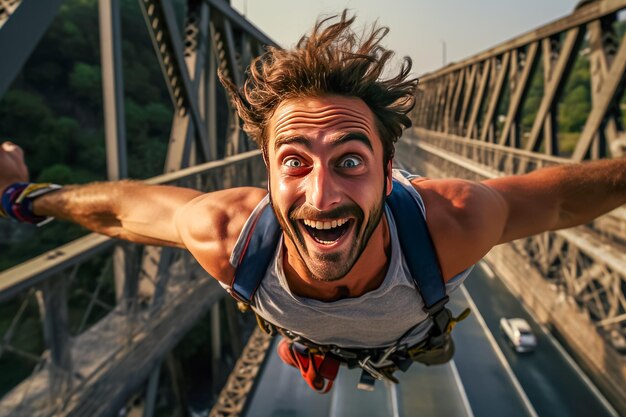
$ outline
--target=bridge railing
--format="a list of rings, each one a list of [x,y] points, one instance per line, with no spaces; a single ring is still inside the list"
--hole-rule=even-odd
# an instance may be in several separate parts
[[[0,415],[35,415],[27,412],[43,405],[49,411],[64,409],[73,394],[95,384],[94,378],[112,370],[111,364],[124,351],[137,348],[138,339],[155,342],[155,335],[168,319],[163,317],[176,308],[186,307],[185,320],[173,327],[188,329],[194,321],[226,293],[199,266],[187,251],[167,248],[154,268],[158,269],[157,279],[143,296],[139,284],[141,277],[155,275],[141,268],[136,261],[142,245],[124,244],[129,261],[124,290],[117,305],[99,295],[107,280],[113,281],[113,264],[112,249],[116,242],[104,236],[91,234],[15,267],[0,273],[0,303],[18,299],[19,304],[8,331],[3,335],[0,355],[10,352],[34,363],[33,375],[0,402]],[[259,151],[252,151],[153,178],[146,182],[153,184],[169,184],[188,187],[208,192],[235,186],[263,185],[266,177],[264,164]],[[24,335],[22,325],[24,319],[33,320],[26,314],[30,303],[38,305],[43,325],[38,334],[30,333],[29,337],[43,339],[45,351],[26,351],[20,344]],[[83,293],[89,301],[78,311],[67,306],[71,296]],[[172,338],[169,334],[158,340],[161,355],[171,349],[180,336]],[[91,316],[95,307],[106,310],[107,320],[94,322]],[[157,359],[153,352],[141,352],[146,356],[133,363],[134,370],[141,368],[141,361]],[[191,291],[204,295],[203,299],[189,299]],[[81,288],[85,280],[91,282],[91,292]]]
[[[572,14],[510,40],[483,52],[421,77],[420,95],[414,114],[415,125],[428,130],[454,134],[472,140],[491,143],[556,156],[564,155],[575,161],[623,154],[626,144],[623,129],[623,110],[619,105],[623,95],[626,73],[626,23],[623,19],[626,0],[598,0],[583,2]],[[586,93],[576,100],[584,117],[581,131],[559,129],[560,119],[570,115],[558,114],[568,93],[566,86],[575,68],[578,72],[576,81]]]
[[[571,163],[626,154],[626,98],[623,93],[626,81],[626,0],[598,0],[581,2],[573,13],[466,59],[449,65],[422,77],[416,107],[413,113],[414,129],[399,145],[397,154],[405,164],[426,175],[463,177],[479,180],[514,174],[523,174],[544,166]],[[547,233],[496,247],[488,256],[509,285],[541,319],[565,340],[572,350],[621,410],[626,410],[626,393],[622,388],[626,382],[626,260],[626,207],[621,207],[585,226]],[[571,116],[573,85],[585,94],[577,96],[579,129],[564,122]]]
[[[626,377],[626,361],[623,356],[626,351],[626,221],[626,207],[621,207],[584,226],[544,233],[497,247],[486,257],[502,276],[509,276],[507,282],[543,322],[564,338],[571,348],[592,373],[602,376],[600,382],[621,410],[626,404],[622,387]],[[481,142],[416,128],[414,136],[406,135],[397,146],[397,158],[404,167],[431,177],[460,177],[479,181],[506,175],[523,173],[541,167],[573,162],[568,159],[508,148],[501,145]]]
[[[25,366],[10,376],[16,387],[0,400],[0,415],[50,416],[62,409],[66,415],[113,415],[150,379],[145,415],[153,415],[160,362],[205,311],[211,307],[212,356],[219,363],[221,311],[215,304],[225,293],[183,250],[119,243],[93,233],[0,274],[0,309],[7,331],[1,335],[0,361],[24,362]],[[260,186],[266,178],[262,157],[242,131],[235,109],[225,97],[216,76],[218,69],[237,86],[242,85],[246,68],[268,45],[277,45],[223,0],[185,0],[184,5],[184,22],[181,28],[171,0],[140,0],[139,4],[174,108],[163,175],[146,181],[150,183],[182,185],[205,191],[245,185]],[[98,0],[108,179],[115,180],[127,177],[120,19],[120,0]],[[0,69],[0,96],[4,93],[53,19],[62,1],[52,0],[40,6],[37,2],[16,0],[0,3],[0,47],[3,59]],[[236,315],[226,314],[233,352],[242,350]],[[231,313],[232,305],[226,302],[224,307]]]

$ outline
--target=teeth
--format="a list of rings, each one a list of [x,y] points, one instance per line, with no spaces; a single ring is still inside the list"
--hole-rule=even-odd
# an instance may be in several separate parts
[[[305,219],[303,221],[305,225],[315,229],[326,230],[338,227],[343,225],[349,220],[346,218],[342,219],[330,221],[317,221]]]
[[[315,238],[316,241],[320,243],[325,245],[329,245],[334,243],[336,242],[330,241],[326,241]]]

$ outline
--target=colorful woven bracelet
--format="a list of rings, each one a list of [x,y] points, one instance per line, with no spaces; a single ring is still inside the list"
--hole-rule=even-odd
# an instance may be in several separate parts
[[[38,197],[52,191],[58,190],[62,187],[56,184],[44,183],[14,183],[6,188],[2,194],[0,202],[0,216],[12,219],[18,222],[35,224],[40,226],[54,219],[52,217],[38,216],[33,213],[33,200]]]

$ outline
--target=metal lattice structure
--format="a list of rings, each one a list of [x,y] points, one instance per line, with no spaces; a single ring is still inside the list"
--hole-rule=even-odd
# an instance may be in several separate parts
[[[145,415],[153,415],[161,363],[165,356],[204,313],[212,311],[213,360],[220,363],[221,332],[220,305],[225,305],[233,354],[238,355],[242,348],[237,313],[217,283],[205,273],[186,251],[120,243],[93,233],[0,274],[0,302],[16,301],[12,320],[0,343],[0,360],[6,353],[34,364],[31,375],[0,400],[0,416],[114,415],[146,385]],[[171,1],[138,0],[175,109],[163,175],[146,181],[155,184],[173,184],[209,191],[238,186],[262,186],[267,176],[261,156],[240,129],[236,112],[220,94],[216,74],[218,67],[237,85],[241,85],[245,68],[268,45],[276,45],[222,0],[190,0],[185,2],[184,29],[180,30]],[[127,177],[119,0],[99,0],[103,89],[108,177],[113,180]],[[3,0],[0,4],[0,46],[3,51],[3,63],[0,67],[0,95],[4,92],[52,20],[61,1],[53,0],[38,8],[29,2]],[[20,338],[26,328],[40,343],[37,351],[22,349]],[[225,135],[218,136],[217,108],[228,117],[228,128]],[[16,48],[6,48],[18,34],[26,39]],[[80,316],[69,308],[69,302],[82,304]],[[114,282],[115,294],[105,294],[102,289],[110,286]],[[42,326],[33,325],[32,317],[38,315]]]
[[[245,408],[262,365],[271,342],[272,337],[265,333],[259,328],[256,328],[250,338],[228,379],[225,386],[220,394],[216,403],[209,414],[209,417],[233,417],[243,415]]]
[[[0,416],[89,415],[111,415],[123,407],[126,400],[143,385],[151,372],[199,318],[224,297],[225,292],[195,261],[187,251],[171,249],[161,254],[161,259],[151,261],[158,264],[154,285],[157,289],[150,300],[123,297],[112,306],[98,296],[102,280],[112,280],[113,248],[117,242],[104,236],[91,234],[0,274],[0,302],[20,296],[22,303],[14,318],[15,325],[3,336],[1,356],[3,352],[16,352],[37,363],[32,375],[0,401]],[[264,166],[259,150],[250,152],[153,178],[149,183],[172,184],[208,191],[224,188],[228,172],[234,168],[239,174],[237,178],[228,180],[228,186],[259,185],[249,178],[264,178]],[[13,340],[27,304],[34,302],[41,307],[42,333],[40,337],[45,340],[46,352],[20,352]],[[87,293],[88,305],[79,321],[73,324],[68,316],[68,294],[85,292],[76,287],[81,276],[94,282],[96,286]],[[138,284],[141,278],[148,277],[152,271],[143,269],[137,261],[148,250],[138,245],[123,244],[129,269],[126,281]],[[95,305],[112,311],[92,326],[85,326]],[[91,270],[81,271],[99,255],[105,259],[100,276],[87,275]]]
[[[489,50],[421,77],[421,98],[414,114],[416,125],[429,131],[443,132],[473,140],[557,156],[567,154],[559,147],[557,121],[558,105],[563,95],[563,89],[574,62],[580,56],[586,60],[591,77],[592,107],[571,155],[573,161],[622,154],[624,132],[620,117],[621,111],[618,102],[624,91],[624,76],[626,68],[626,43],[618,39],[614,23],[619,21],[619,12],[626,7],[626,1],[590,1],[568,16],[497,46]],[[520,118],[531,83],[539,67],[542,68],[543,92],[531,129],[524,136],[520,130]]]
[[[584,3],[570,15],[464,60],[422,77],[418,104],[413,114],[414,128],[410,137],[400,143],[398,155],[404,164],[430,176],[462,177],[480,180],[504,175],[523,174],[540,167],[624,155],[626,136],[622,123],[624,109],[619,106],[626,82],[626,32],[618,39],[616,29],[626,8],[626,1],[598,1]],[[621,354],[626,347],[626,209],[621,207],[586,226],[542,234],[495,249],[489,257],[500,272],[509,269],[515,255],[527,272],[529,264],[542,280],[537,282],[544,294],[527,295],[532,292],[523,283],[519,271],[510,271],[518,276],[518,293],[533,309],[542,310],[537,305],[545,303],[544,320],[568,341],[578,357],[597,375],[602,375],[601,384],[619,404],[626,404],[626,394],[622,388],[626,382],[626,362]],[[559,128],[558,106],[564,95],[564,87],[576,60],[588,66],[592,94],[588,116],[573,145],[565,143]],[[544,88],[530,129],[524,131],[521,122],[532,80],[542,78]],[[571,305],[566,311],[556,304],[562,301]],[[570,320],[574,316],[580,321]]]

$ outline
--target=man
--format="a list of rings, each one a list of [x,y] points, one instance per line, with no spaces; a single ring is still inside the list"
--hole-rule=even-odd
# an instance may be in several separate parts
[[[282,230],[273,258],[250,304],[256,313],[291,337],[321,347],[364,349],[417,344],[430,337],[431,321],[405,262],[407,254],[400,250],[396,220],[384,202],[397,186],[407,190],[415,204],[415,217],[426,217],[427,231],[424,239],[432,240],[435,257],[448,292],[460,284],[471,268],[495,245],[542,232],[579,225],[626,202],[626,163],[624,159],[548,168],[525,175],[475,182],[457,179],[433,180],[418,177],[409,181],[392,172],[393,144],[411,123],[406,114],[413,108],[416,79],[409,79],[411,61],[407,57],[397,76],[384,80],[383,71],[392,54],[379,44],[388,29],[375,27],[360,38],[350,29],[355,17],[342,16],[323,20],[292,50],[271,49],[252,64],[248,79],[241,91],[222,78],[251,138],[261,147],[269,175],[268,190],[252,188],[236,188],[204,194],[194,190],[167,186],[151,186],[131,181],[99,183],[53,189],[45,185],[11,185],[29,179],[21,149],[5,141],[0,154],[0,189],[5,189],[2,206],[6,215],[24,221],[37,222],[49,217],[78,223],[96,232],[139,243],[187,248],[207,271],[229,290],[257,219],[269,203]],[[281,356],[304,372],[323,372],[324,360],[282,344]],[[327,388],[315,374],[309,383],[319,391]]]

